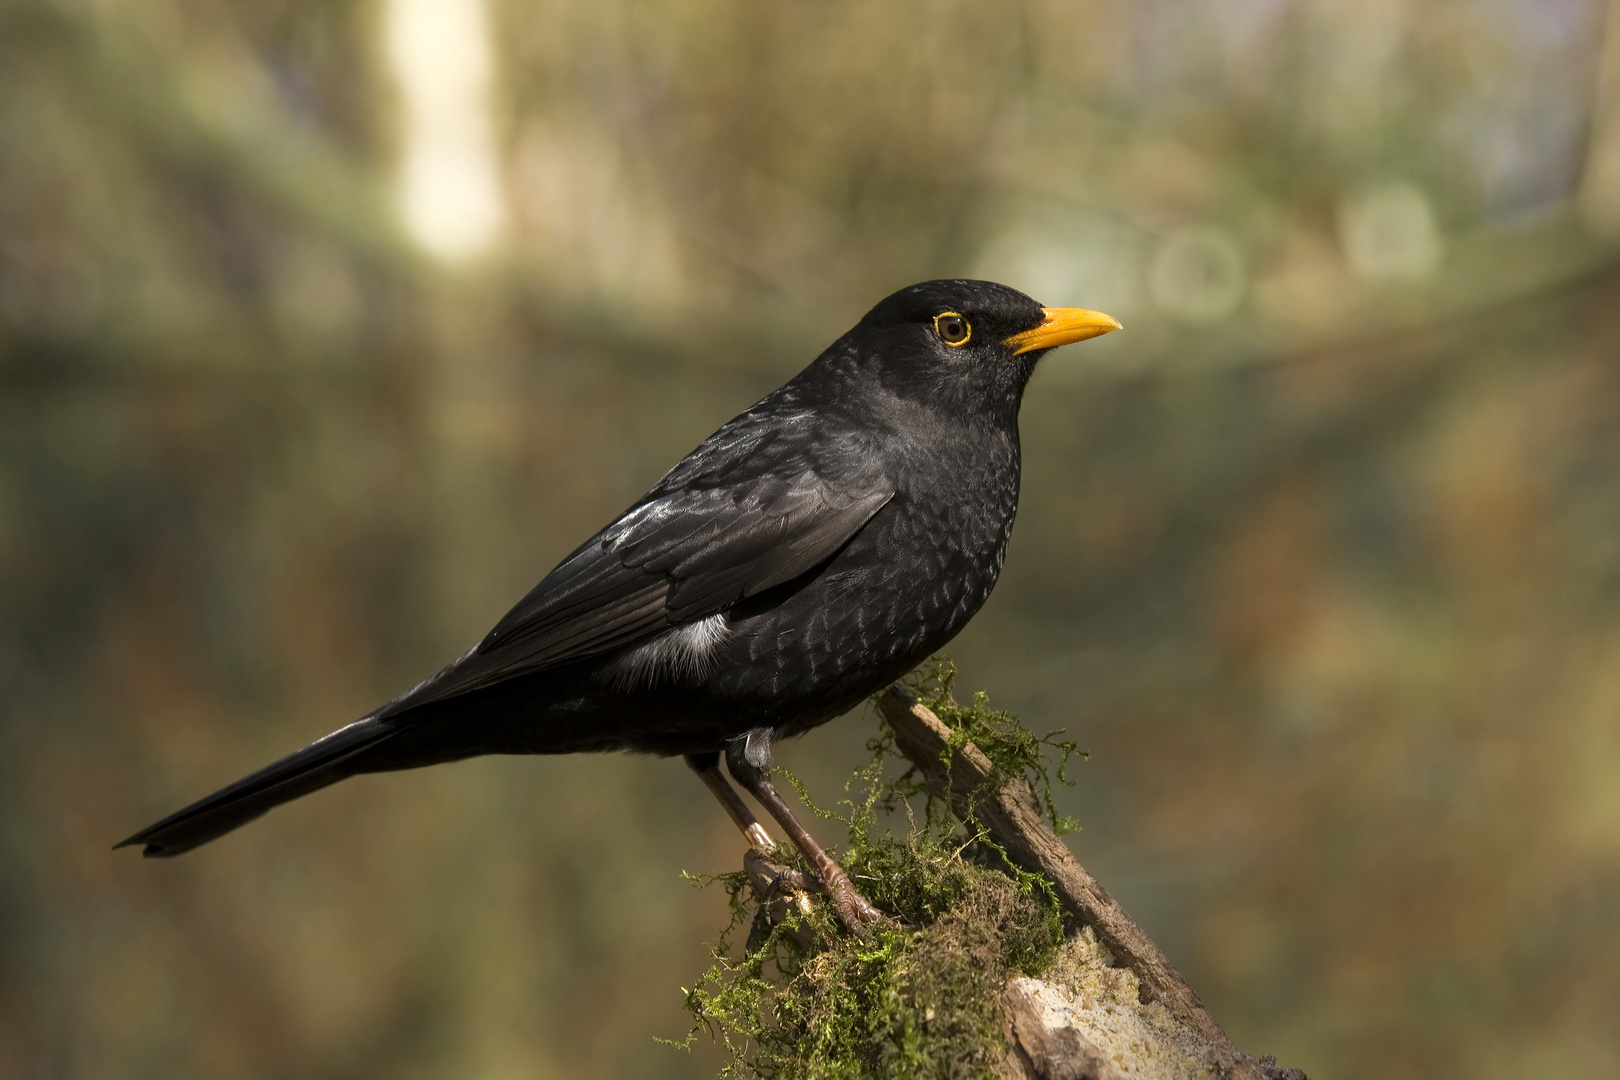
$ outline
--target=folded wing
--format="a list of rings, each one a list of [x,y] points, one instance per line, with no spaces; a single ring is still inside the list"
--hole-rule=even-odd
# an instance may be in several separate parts
[[[719,613],[744,599],[808,573],[833,556],[892,498],[895,489],[885,478],[860,468],[829,469],[778,462],[777,467],[747,477],[749,470],[730,467],[719,483],[667,488],[672,478],[563,562],[512,609],[474,650],[377,713],[380,718],[561,664],[639,643],[678,625]]]

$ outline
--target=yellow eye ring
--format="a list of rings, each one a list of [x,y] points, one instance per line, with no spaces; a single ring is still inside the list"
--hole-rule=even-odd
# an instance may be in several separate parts
[[[971,323],[965,316],[953,311],[948,311],[935,316],[933,322],[936,333],[947,346],[955,348],[966,344],[970,340],[972,331]]]

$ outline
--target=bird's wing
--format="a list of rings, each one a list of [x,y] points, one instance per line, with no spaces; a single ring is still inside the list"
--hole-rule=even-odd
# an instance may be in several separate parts
[[[734,456],[723,469],[672,489],[671,480],[686,479],[674,471],[650,495],[564,561],[511,610],[474,650],[382,710],[387,716],[519,676],[644,641],[676,625],[721,612],[745,598],[798,577],[831,558],[894,494],[894,486],[874,470],[843,468],[836,480],[803,462],[780,462],[767,472],[738,467]]]

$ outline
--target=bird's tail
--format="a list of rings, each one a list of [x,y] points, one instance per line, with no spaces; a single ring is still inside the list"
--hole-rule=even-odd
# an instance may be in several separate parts
[[[400,731],[401,722],[367,718],[349,725],[272,764],[184,808],[119,843],[116,848],[143,843],[146,857],[177,856],[253,820],[275,807],[363,771],[357,758]]]

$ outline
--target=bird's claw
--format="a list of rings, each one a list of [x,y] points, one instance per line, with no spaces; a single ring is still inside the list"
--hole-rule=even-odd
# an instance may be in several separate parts
[[[826,886],[836,911],[848,930],[863,937],[873,927],[889,928],[898,924],[876,907],[857,891],[846,874],[840,870]]]
[[[815,874],[808,874],[771,861],[751,848],[744,856],[744,867],[768,925],[779,924],[797,906],[799,912],[808,913],[808,895],[828,897],[845,928],[863,937],[871,927],[895,928],[901,925],[872,904],[856,890],[847,874],[834,864]],[[800,943],[808,947],[810,939],[805,938]]]

